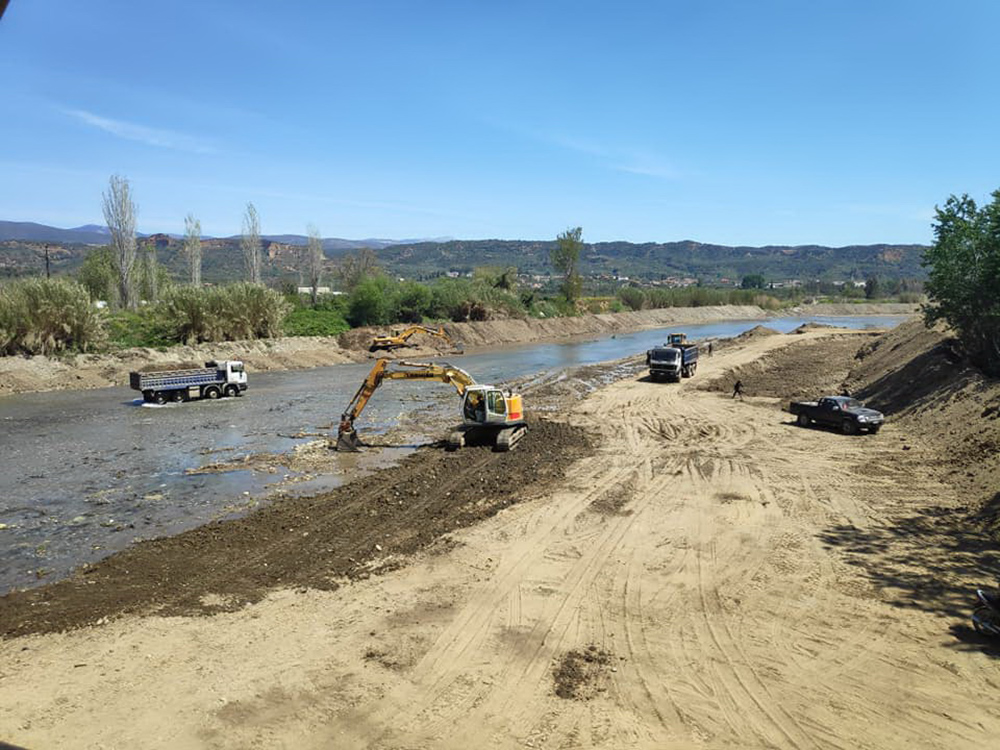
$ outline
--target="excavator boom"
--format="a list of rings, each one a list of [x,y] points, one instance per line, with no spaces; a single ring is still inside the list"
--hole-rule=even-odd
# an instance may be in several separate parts
[[[380,349],[389,350],[407,346],[408,339],[417,333],[423,333],[443,339],[449,343],[458,354],[463,350],[461,344],[452,340],[443,327],[435,328],[419,324],[415,324],[408,327],[401,332],[390,336],[375,336],[369,349],[372,353]]]
[[[382,357],[376,362],[341,416],[336,447],[337,451],[356,451],[361,444],[353,423],[363,411],[374,393],[385,380],[410,380],[439,382],[452,385],[462,398],[462,422],[449,436],[447,444],[450,451],[468,444],[480,444],[487,439],[497,451],[510,450],[527,431],[521,395],[489,385],[477,384],[470,374],[460,368],[447,364],[394,361]]]
[[[353,425],[355,420],[362,412],[372,396],[384,380],[416,380],[440,382],[454,386],[459,395],[463,395],[468,387],[475,385],[475,380],[464,370],[447,364],[423,363],[402,361],[394,362],[385,358],[379,358],[348,405],[341,417],[338,433],[337,450],[356,450],[359,443]]]

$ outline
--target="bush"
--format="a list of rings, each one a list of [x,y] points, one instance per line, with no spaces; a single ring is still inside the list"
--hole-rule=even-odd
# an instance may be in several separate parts
[[[354,288],[349,297],[348,303],[347,320],[354,327],[362,326],[383,325],[390,323],[391,302],[390,295],[390,281],[383,277],[372,278],[368,277],[359,282]]]
[[[292,311],[284,320],[284,333],[289,336],[336,336],[350,329],[349,325],[340,312],[329,310],[304,308]]]
[[[413,281],[406,281],[401,283],[395,291],[392,306],[391,318],[396,322],[415,323],[421,322],[431,311],[433,296],[431,291],[426,285]]]
[[[154,307],[144,307],[135,312],[123,310],[116,311],[109,316],[109,335],[111,343],[121,348],[138,347],[161,347],[178,343],[172,338],[165,322]]]
[[[65,279],[37,279],[33,278],[13,282],[0,290],[0,354],[49,354],[62,351],[89,351],[105,342],[106,336],[104,315],[92,305],[88,292],[80,283]]]
[[[647,295],[642,289],[635,287],[624,287],[618,290],[618,297],[622,305],[629,310],[634,311],[638,311],[644,309],[647,304]]]
[[[261,286],[242,282],[222,287],[201,288],[185,287],[170,290],[163,301],[156,307],[156,313],[171,341],[183,343],[214,342],[280,336],[283,330],[282,323],[291,306],[279,293]]]

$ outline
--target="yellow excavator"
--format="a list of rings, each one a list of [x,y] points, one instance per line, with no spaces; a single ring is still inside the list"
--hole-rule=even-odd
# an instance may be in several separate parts
[[[435,328],[418,324],[414,324],[401,331],[394,331],[392,335],[385,335],[375,336],[368,350],[374,352],[380,350],[390,350],[410,346],[408,339],[416,333],[425,333],[443,339],[453,346],[455,353],[462,353],[462,345],[453,341],[443,327]]]
[[[449,450],[455,450],[468,444],[492,444],[495,451],[509,451],[528,430],[524,418],[522,396],[490,385],[477,384],[470,374],[461,369],[445,363],[423,363],[400,361],[393,362],[381,357],[373,367],[341,416],[336,447],[337,451],[357,451],[362,444],[354,427],[354,422],[364,409],[376,389],[386,380],[420,380],[441,382],[454,386],[462,399],[461,411],[463,422],[449,436],[447,445]]]

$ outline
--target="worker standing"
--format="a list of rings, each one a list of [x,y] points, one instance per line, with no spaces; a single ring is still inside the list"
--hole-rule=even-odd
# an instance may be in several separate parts
[[[734,385],[733,393],[732,398],[736,399],[737,395],[743,401],[743,385],[741,380],[737,379]]]

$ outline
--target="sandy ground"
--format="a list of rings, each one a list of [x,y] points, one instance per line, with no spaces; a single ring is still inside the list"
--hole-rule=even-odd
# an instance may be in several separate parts
[[[414,358],[437,355],[451,348],[444,342],[421,334],[409,339],[414,346],[391,353],[371,354],[368,349],[373,336],[406,327],[398,324],[388,328],[358,328],[337,337],[296,337],[173,347],[168,349],[134,348],[111,354],[68,355],[63,357],[0,357],[0,396],[16,393],[97,388],[128,384],[128,372],[148,367],[180,362],[237,359],[244,361],[250,373],[278,370],[291,370],[362,361],[378,356]],[[756,306],[710,306],[694,308],[674,308],[547,319],[518,319],[446,324],[454,340],[463,343],[467,351],[511,344],[563,340],[576,336],[617,333],[678,324],[692,324],[726,320],[760,320],[772,314]],[[916,305],[885,304],[816,305],[784,311],[788,315],[902,315],[915,313]]]
[[[572,747],[707,748],[976,748],[992,746],[1000,732],[996,648],[976,640],[963,625],[961,607],[941,593],[970,590],[981,571],[939,557],[960,554],[940,522],[962,506],[954,488],[942,482],[935,447],[891,422],[876,436],[849,437],[795,426],[773,398],[758,396],[742,402],[699,386],[793,345],[807,344],[826,335],[816,330],[800,336],[755,336],[702,360],[697,378],[677,385],[623,379],[576,402],[565,418],[593,434],[593,454],[570,462],[544,493],[441,536],[400,567],[369,578],[344,579],[337,588],[277,587],[258,602],[226,612],[223,594],[202,593],[203,605],[221,605],[215,616],[124,616],[72,631],[0,640],[0,739],[33,748],[568,748]],[[508,473],[492,471],[490,483],[519,482],[514,463]],[[931,509],[919,530],[907,524],[916,509]]]

